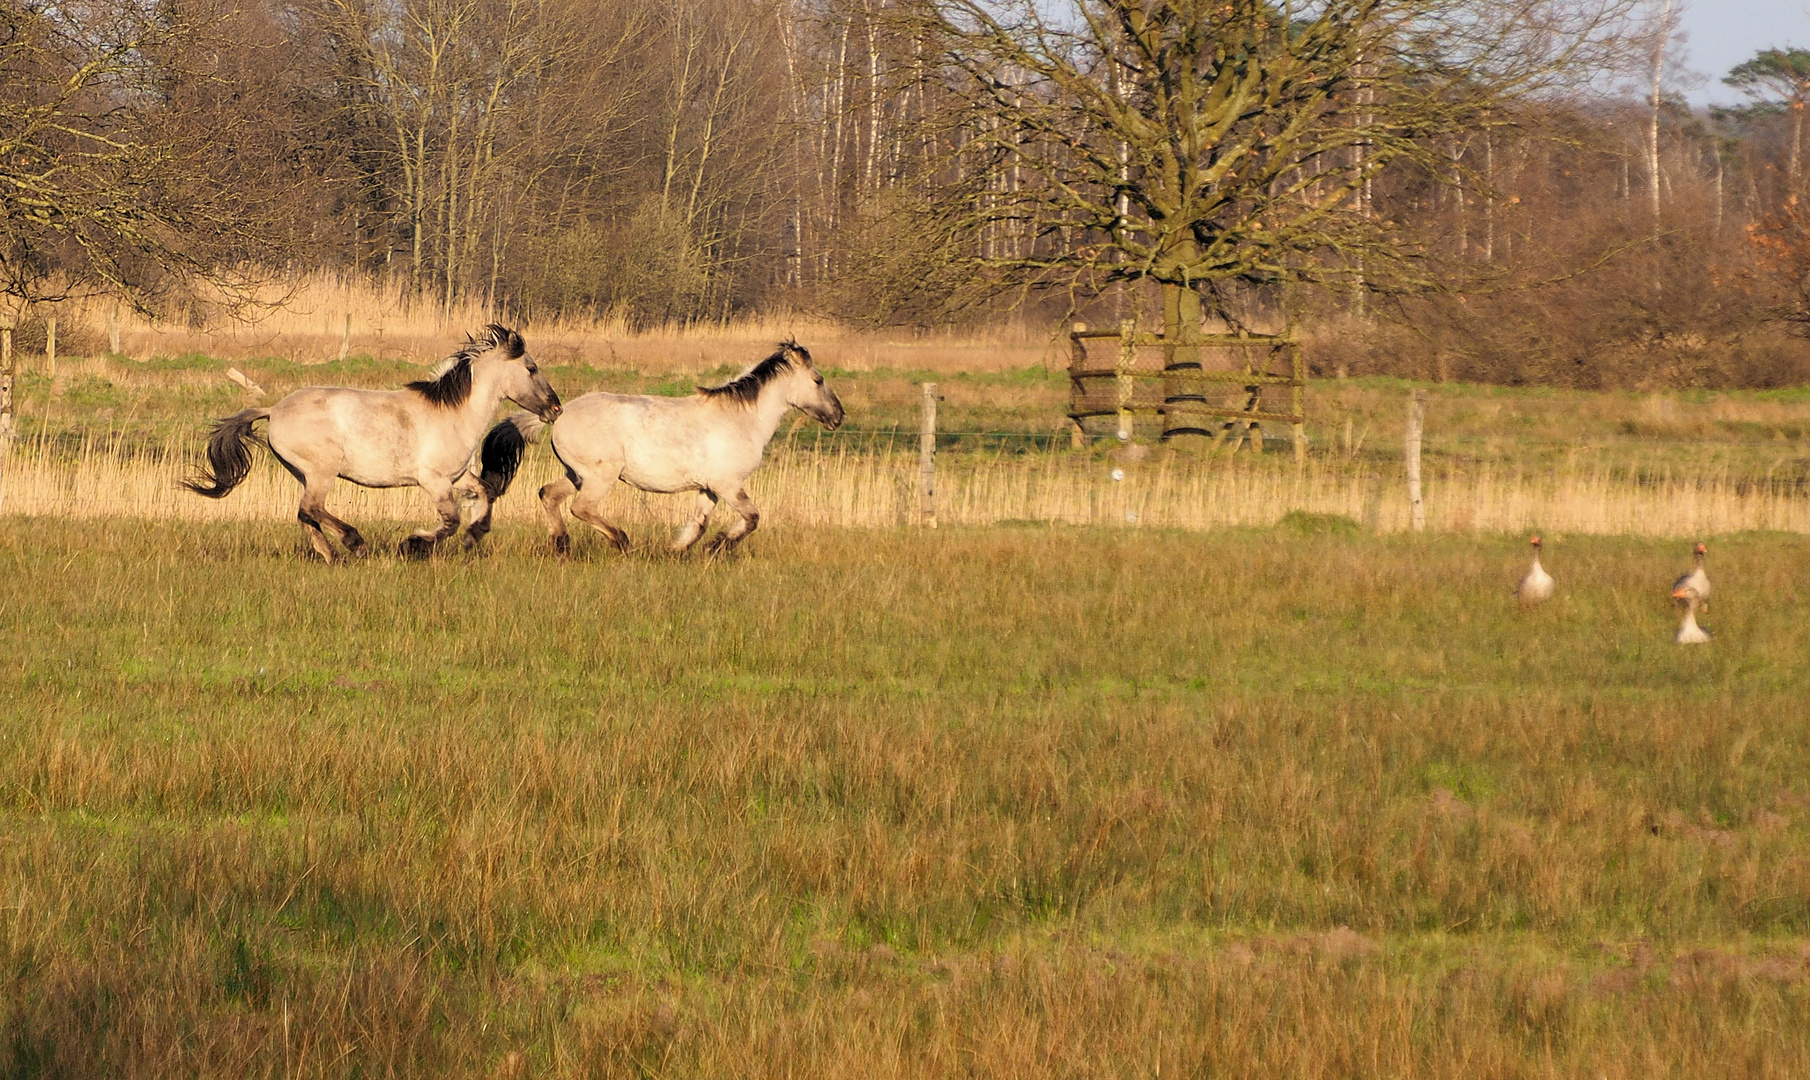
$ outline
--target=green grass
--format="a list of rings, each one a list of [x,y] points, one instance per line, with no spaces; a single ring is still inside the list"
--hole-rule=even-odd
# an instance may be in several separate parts
[[[1305,517],[1274,530],[1187,535],[1062,529],[762,533],[727,561],[616,557],[587,542],[570,564],[542,556],[539,537],[503,528],[489,557],[322,567],[301,558],[299,529],[0,520],[0,981],[0,1075],[1169,1075],[1794,1075],[1810,1067],[1810,725],[1809,540],[1735,535],[1717,542],[1710,647],[1674,647],[1665,586],[1682,567],[1676,543],[1577,538],[1548,545],[1560,597],[1528,612],[1509,601],[1523,545],[1492,537],[1381,538]]]

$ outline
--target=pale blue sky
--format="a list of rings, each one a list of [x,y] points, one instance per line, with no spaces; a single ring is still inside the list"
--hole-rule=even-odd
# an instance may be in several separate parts
[[[1810,48],[1810,0],[1685,0],[1681,28],[1689,35],[1685,45],[1685,66],[1705,77],[1706,81],[1686,92],[1693,104],[1731,104],[1742,100],[1741,95],[1720,80],[1734,66],[1764,48],[1790,46]]]

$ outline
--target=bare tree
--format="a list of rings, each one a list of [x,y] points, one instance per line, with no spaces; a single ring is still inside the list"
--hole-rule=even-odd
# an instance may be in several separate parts
[[[532,204],[543,181],[560,169],[601,157],[602,145],[623,121],[636,94],[636,80],[620,77],[623,61],[637,50],[646,15],[641,6],[617,4],[601,11],[577,0],[314,0],[304,13],[342,55],[347,107],[368,133],[382,197],[395,204],[411,283],[419,293],[437,292],[446,303],[475,290],[494,290],[512,233],[508,227],[523,206]]]
[[[965,182],[944,189],[933,206],[950,239],[1010,221],[1036,241],[1032,250],[999,255],[981,246],[957,255],[964,271],[1012,282],[1097,287],[1117,280],[1161,283],[1170,332],[1197,324],[1203,292],[1225,313],[1219,290],[1232,283],[1356,282],[1369,289],[1426,288],[1437,282],[1393,220],[1367,211],[1363,191],[1386,171],[1409,170],[1440,183],[1455,172],[1445,147],[1475,129],[1505,122],[1517,102],[1563,90],[1593,66],[1621,57],[1632,3],[1617,0],[1329,0],[1292,12],[1261,0],[1007,0],[918,0],[910,9],[909,31],[938,45],[953,108],[942,119],[963,129],[955,169]],[[989,182],[1007,168],[1035,179],[1013,190]]]
[[[220,61],[234,44],[224,32],[233,14],[204,4],[178,9],[154,0],[122,0],[100,5],[8,5],[0,14],[0,296],[13,307],[97,292],[114,293],[149,311],[166,290],[203,280],[236,294],[235,264],[277,255],[281,237],[267,225],[285,193],[260,149],[259,118],[234,103],[245,87]],[[204,113],[212,126],[194,123]]]

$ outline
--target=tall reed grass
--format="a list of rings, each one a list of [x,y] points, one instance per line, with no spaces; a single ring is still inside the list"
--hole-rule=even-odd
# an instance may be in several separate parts
[[[806,313],[768,314],[741,320],[639,328],[613,316],[512,317],[476,300],[460,301],[451,306],[410,294],[405,283],[316,271],[266,288],[261,304],[235,314],[197,309],[157,321],[106,303],[72,306],[62,314],[65,334],[74,329],[91,345],[109,345],[117,327],[121,354],[136,358],[197,353],[228,359],[276,357],[307,363],[331,361],[343,354],[427,363],[444,357],[463,334],[500,318],[515,323],[543,364],[628,368],[647,373],[690,372],[744,364],[780,339],[794,337],[811,348],[828,348],[834,366],[852,370],[884,368],[980,372],[1014,370],[1066,357],[1065,344],[1047,330],[1007,325],[991,329],[964,328],[932,333],[862,331]]]
[[[936,516],[943,526],[984,526],[1010,522],[1185,529],[1273,525],[1291,512],[1343,516],[1385,534],[1410,527],[1403,485],[1394,471],[1317,453],[1301,464],[1284,454],[1206,458],[1171,453],[1136,463],[1059,450],[1024,454],[950,453],[939,458]],[[1810,497],[1799,483],[1719,474],[1648,478],[1573,462],[1538,471],[1458,461],[1430,468],[1426,485],[1428,529],[1445,532],[1525,530],[1680,537],[1758,530],[1810,533]],[[6,460],[0,484],[0,512],[29,516],[102,517],[212,521],[289,520],[299,489],[264,453],[242,488],[223,501],[203,500],[179,488],[178,481],[195,467],[198,442],[192,435],[160,442],[91,440],[75,450],[41,436],[22,440]],[[767,526],[876,528],[920,523],[918,458],[888,446],[818,451],[780,442],[749,484]],[[414,489],[373,490],[342,483],[334,496],[335,511],[350,520],[413,521],[428,511]],[[558,474],[548,452],[536,446],[514,486],[496,508],[498,523],[539,523],[541,513],[533,492]],[[677,526],[691,504],[688,497],[647,496],[620,485],[611,497],[611,512],[633,528]]]

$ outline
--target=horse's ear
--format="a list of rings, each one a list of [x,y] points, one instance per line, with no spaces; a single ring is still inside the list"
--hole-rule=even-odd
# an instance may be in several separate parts
[[[526,352],[524,339],[519,332],[510,329],[507,333],[507,345],[509,354],[512,359],[520,359]]]

